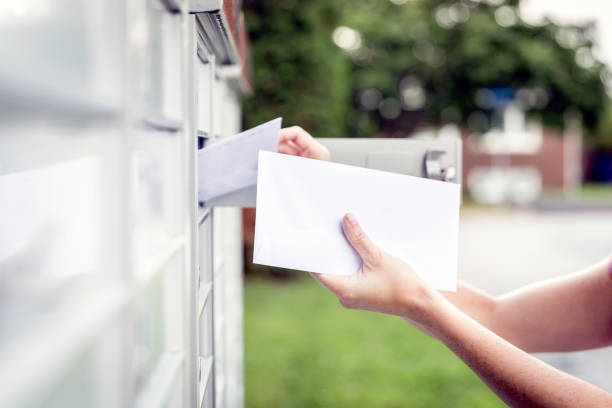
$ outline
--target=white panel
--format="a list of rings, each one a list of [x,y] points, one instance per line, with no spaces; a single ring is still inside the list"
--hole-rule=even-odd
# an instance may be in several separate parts
[[[179,165],[178,134],[166,132],[143,131],[135,133],[135,140],[136,148],[132,155],[132,186],[133,196],[131,209],[134,221],[134,246],[137,263],[156,252],[169,238],[174,236],[179,232],[180,220],[178,208],[180,204],[181,184],[178,180],[180,175]]]
[[[136,408],[162,408],[167,405],[174,406],[181,406],[183,398],[182,386],[180,381],[182,378],[182,367],[184,363],[184,354],[180,352],[175,353],[165,353],[157,365],[153,374],[144,388],[136,400]]]
[[[205,408],[212,408],[214,403],[213,396],[213,357],[208,358],[199,358],[198,382],[199,388],[199,406]]]
[[[165,317],[163,311],[164,307],[163,302],[164,292],[162,276],[158,276],[141,295],[137,305],[136,314],[133,325],[135,343],[130,353],[132,378],[134,391],[138,394],[142,392],[149,379],[160,360],[165,350],[164,331]]]
[[[11,274],[17,279],[37,279],[60,278],[98,271],[100,259],[100,205],[101,200],[100,159],[91,156],[42,168],[7,174],[0,176],[0,194],[6,198],[0,218],[0,270],[4,271],[4,280]]]
[[[132,48],[131,61],[134,68],[130,84],[135,95],[137,95],[140,102],[137,106],[133,107],[137,115],[143,118],[152,117],[163,117],[180,120],[182,116],[181,69],[181,15],[169,13],[164,5],[158,0],[133,0],[130,4],[133,8],[134,21],[131,25],[130,36]]]
[[[6,337],[19,335],[21,331],[49,313],[60,302],[58,296],[70,283],[104,271],[102,234],[104,229],[100,221],[103,214],[102,206],[103,198],[101,194],[102,182],[100,158],[93,156],[86,157],[26,171],[0,175],[0,194],[4,206],[0,214],[0,285],[3,293],[0,311],[0,343]],[[113,273],[105,273],[95,279],[114,279]]]
[[[213,236],[212,229],[212,215],[210,215],[198,226],[199,236],[199,279],[200,285],[208,284],[212,282],[212,267],[213,269],[212,260],[212,240]]]
[[[9,340],[4,339],[1,350],[0,382],[3,402],[9,406],[16,406],[29,403],[42,395],[55,395],[55,387],[63,387],[63,383],[59,383],[67,371],[74,367],[82,354],[82,350],[91,344],[107,337],[103,336],[114,331],[105,326],[125,307],[125,292],[118,287],[106,286],[101,282],[94,281],[89,284],[85,282],[71,285],[72,291],[63,290],[61,303],[57,298],[49,298],[57,303],[47,314],[42,322],[34,322],[23,334],[19,333]]]
[[[214,276],[215,284],[214,301],[215,311],[214,315],[215,331],[215,406],[242,407],[244,402],[243,374],[242,315],[242,255],[241,210],[237,208],[222,208],[216,207],[214,213]],[[240,132],[240,112],[238,97],[226,81],[217,78],[214,89],[215,95],[214,112],[215,116],[214,125],[217,133],[225,137]]]
[[[241,371],[235,361],[242,356],[240,315],[241,295],[240,212],[210,213],[198,230],[195,197],[195,156],[196,130],[228,136],[240,130],[239,99],[222,78],[214,81],[214,59],[207,65],[196,59],[192,15],[169,12],[166,0],[6,0],[0,10],[0,98],[0,195],[4,204],[0,219],[0,334],[0,391],[3,406],[96,407],[191,407],[199,403],[212,408],[217,384],[219,405],[241,406],[242,397]],[[199,354],[206,360],[205,377],[194,368],[200,366]]]
[[[43,406],[51,408],[61,408],[69,406],[98,407],[102,407],[99,401],[99,397],[96,388],[95,364],[96,358],[95,350],[89,350],[76,358],[69,370],[63,374],[55,377],[56,382],[49,387],[38,394],[30,396],[30,401],[24,402],[23,407],[31,407],[33,408]]]
[[[123,2],[119,0],[111,0],[102,2],[73,0],[4,0],[0,12],[0,54],[4,63],[0,65],[0,82],[3,82],[2,93],[6,93],[9,106],[13,107],[12,114],[24,117],[29,110],[54,111],[67,104],[78,110],[87,106],[122,106],[122,71],[124,59],[123,49],[125,29]],[[75,119],[82,120],[79,114]]]
[[[212,67],[210,63],[205,63],[198,59],[196,62],[197,90],[198,88],[197,97],[197,128],[202,131],[210,135],[212,133],[211,125],[212,121],[211,114],[211,91],[212,93],[211,84],[211,73]]]
[[[208,302],[204,305],[202,313],[197,320],[198,322],[199,335],[198,356],[206,358],[213,357],[213,329],[212,302]]]
[[[244,397],[243,374],[243,338],[242,334],[243,320],[242,306],[243,292],[242,235],[241,210],[236,208],[230,209],[232,218],[229,226],[226,242],[226,251],[228,256],[225,294],[226,300],[225,308],[226,312],[225,317],[226,353],[225,357],[226,377],[226,398],[225,407],[242,407]]]

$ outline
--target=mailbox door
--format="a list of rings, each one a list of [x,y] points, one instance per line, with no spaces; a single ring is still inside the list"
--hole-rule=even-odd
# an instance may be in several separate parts
[[[408,138],[320,138],[316,139],[328,148],[333,162],[420,177],[424,177],[457,183],[461,182],[461,140],[457,138],[416,139]],[[223,207],[227,206],[248,207],[255,207],[256,201],[257,189],[255,185],[213,199],[206,203],[209,207]]]

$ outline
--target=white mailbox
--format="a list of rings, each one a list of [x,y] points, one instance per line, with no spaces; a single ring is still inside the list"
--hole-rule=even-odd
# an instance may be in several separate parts
[[[243,405],[242,356],[242,255],[240,209],[199,208],[196,193],[196,154],[200,137],[221,138],[239,132],[241,119],[240,100],[246,89],[240,75],[243,61],[236,48],[237,15],[227,15],[224,2],[173,0],[45,0],[26,2],[9,0],[2,10],[0,45],[0,197],[0,382],[1,405],[9,407],[239,407]],[[209,6],[194,10],[195,3]]]
[[[462,163],[461,139],[453,137],[445,138],[412,139],[404,138],[321,138],[317,140],[327,147],[330,152],[332,161],[344,164],[433,179],[460,184]],[[256,207],[257,186],[240,189],[209,200],[206,204],[211,207]]]
[[[243,59],[238,53],[234,33],[238,26],[236,15],[227,15],[226,0],[42,0],[31,2],[8,0],[0,27],[0,208],[0,402],[5,407],[239,407],[243,406],[242,273],[241,208],[220,208],[220,204],[248,205],[247,198],[198,206],[197,197],[197,151],[200,140],[228,137],[240,131],[240,99],[248,87],[241,78]],[[453,181],[460,180],[460,148],[459,141],[368,140],[324,140],[336,161]]]
[[[461,184],[462,151],[460,138],[403,139],[395,138],[347,139],[322,138],[318,140],[329,149],[334,162],[370,168],[380,170],[456,183]]]

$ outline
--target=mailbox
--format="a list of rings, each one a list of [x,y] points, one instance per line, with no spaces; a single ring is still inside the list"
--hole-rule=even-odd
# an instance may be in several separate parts
[[[457,138],[430,138],[426,139],[408,138],[321,138],[316,139],[328,148],[333,162],[408,175],[433,179],[460,184],[461,180],[461,140]],[[255,207],[257,190],[255,186],[246,188],[212,199],[204,204],[210,207],[236,206],[241,207]]]
[[[248,54],[237,0],[60,0],[14,1],[2,11],[4,19],[0,39],[0,194],[3,203],[0,215],[0,284],[3,306],[0,311],[0,391],[2,406],[121,407],[240,407],[243,401],[242,332],[242,243],[240,206],[255,205],[255,188],[235,192],[200,205],[197,201],[197,144],[239,133],[241,120],[240,97],[249,90]],[[455,182],[461,179],[460,141],[452,139],[321,139],[337,162]]]
[[[14,1],[2,8],[0,87],[0,195],[3,204],[0,213],[0,285],[3,306],[0,311],[0,390],[3,406],[120,407],[185,407],[241,406],[243,400],[242,367],[242,265],[241,214],[238,208],[198,208],[195,159],[199,140],[221,138],[238,133],[241,121],[240,98],[249,87],[245,79],[245,44],[240,42],[240,2],[225,0],[60,0]]]
[[[318,140],[328,148],[334,162],[364,167],[391,172],[451,182],[460,183],[461,177],[461,140],[457,138],[417,139],[382,138],[356,139],[322,138]]]

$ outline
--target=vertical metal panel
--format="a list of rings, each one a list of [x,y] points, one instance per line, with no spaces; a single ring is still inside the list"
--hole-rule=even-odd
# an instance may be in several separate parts
[[[199,403],[199,389],[198,385],[199,365],[195,357],[198,353],[198,329],[195,318],[199,311],[198,305],[199,301],[198,292],[201,284],[199,274],[199,247],[198,224],[200,217],[197,200],[197,157],[198,139],[196,75],[197,47],[194,17],[186,15],[186,10],[183,10],[183,53],[182,58],[184,63],[183,86],[185,90],[183,108],[187,125],[185,131],[185,161],[186,165],[185,206],[187,210],[185,221],[189,236],[189,248],[186,253],[187,275],[184,293],[188,314],[186,323],[187,327],[187,347],[185,380],[186,384],[187,406],[194,407]]]
[[[209,207],[201,210],[202,218],[198,222],[199,267],[198,271],[199,283],[198,293],[199,299],[199,313],[194,318],[195,323],[199,329],[198,334],[198,360],[200,364],[200,375],[198,379],[199,394],[198,399],[203,407],[212,407],[215,380],[214,369],[216,362],[214,335],[214,310],[215,284],[213,274],[213,225],[214,213]],[[214,73],[214,57],[204,45],[200,43],[198,53],[206,58],[198,58],[196,62],[197,82],[197,127],[200,132],[214,138],[212,127],[214,122],[212,80]],[[207,372],[203,373],[206,367]]]

